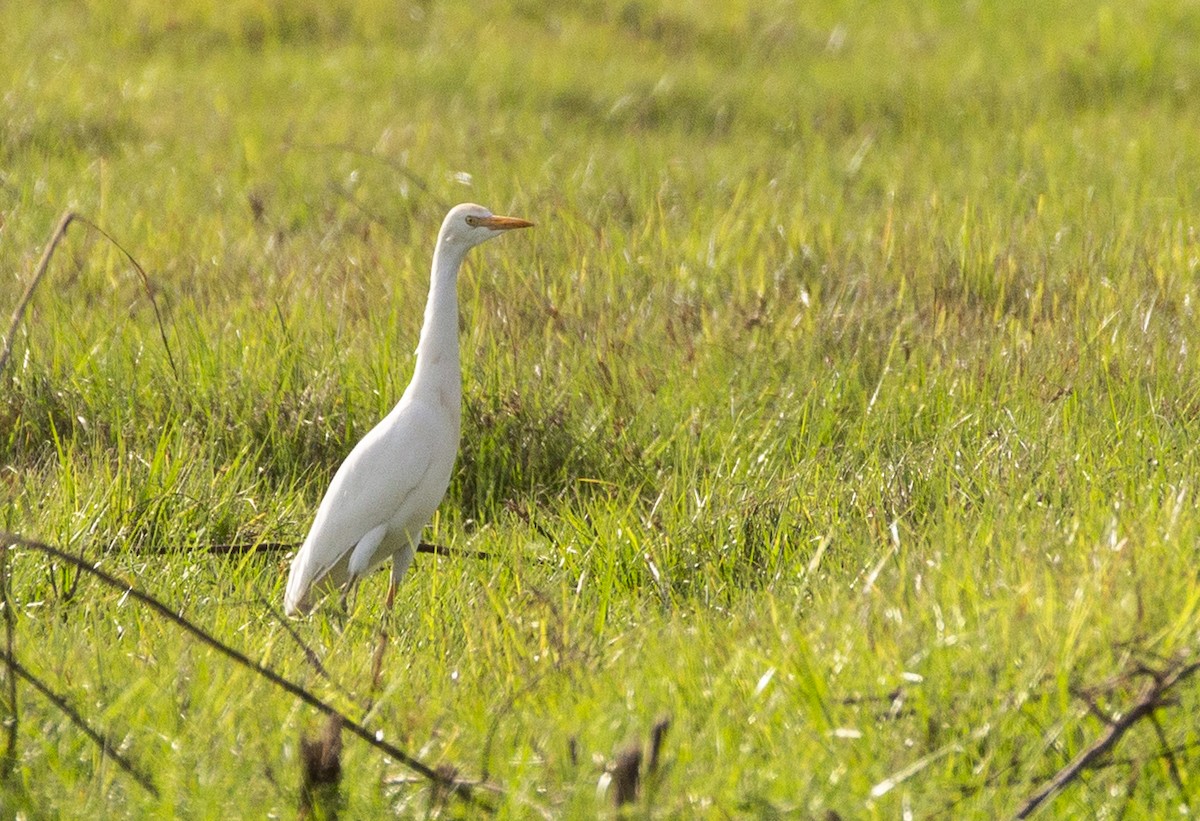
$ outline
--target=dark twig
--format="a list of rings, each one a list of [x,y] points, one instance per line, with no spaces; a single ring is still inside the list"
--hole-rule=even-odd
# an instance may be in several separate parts
[[[1182,774],[1182,770],[1173,750],[1166,737],[1165,731],[1159,718],[1156,714],[1151,714],[1150,719],[1154,727],[1161,746],[1160,756],[1168,762],[1170,774],[1184,804],[1191,804]]]
[[[0,767],[0,776],[6,780],[13,772],[16,762],[16,749],[19,727],[18,695],[14,665],[10,663],[6,677],[8,693],[6,698],[11,715],[8,719],[6,749]],[[9,541],[0,537],[0,604],[4,608],[6,658],[12,659],[15,648],[15,615],[10,590],[9,552],[11,545]]]
[[[628,746],[619,753],[612,767],[612,779],[614,786],[614,792],[613,796],[614,804],[619,807],[637,800],[640,782],[640,773],[643,754],[641,746],[635,743]]]
[[[257,601],[289,635],[304,653],[306,661],[314,668],[318,675],[349,699],[354,698],[349,690],[330,675],[321,661],[316,651],[303,640],[288,618],[260,596]]]
[[[664,740],[671,723],[670,716],[663,716],[656,721],[652,728],[649,751],[648,770],[650,775],[656,774],[659,768]]]
[[[141,280],[144,290],[153,310],[162,343],[167,356],[168,362],[175,377],[179,379],[179,373],[169,344],[162,317],[150,283],[149,277],[144,269],[134,256],[111,235],[97,224],[78,214],[73,217],[96,231],[104,237],[121,252],[136,270]]]
[[[113,742],[100,732],[94,729],[80,713],[67,702],[65,698],[54,692],[50,687],[35,676],[9,653],[5,652],[2,657],[9,670],[20,676],[37,690],[98,746],[147,791],[157,798],[159,793],[150,776],[140,771],[138,767],[119,750]]]
[[[66,211],[60,218],[35,267],[33,274],[14,311],[0,353],[0,376],[4,371],[11,354],[16,332],[23,318],[29,303],[45,275],[53,255],[71,223],[77,221],[84,224],[104,237],[125,256],[138,273],[155,315],[158,328],[171,369],[178,379],[178,372],[167,337],[164,324],[147,274],[144,269],[128,250],[106,231],[95,223],[73,211]]]
[[[336,821],[341,802],[339,789],[342,775],[342,757],[341,722],[337,716],[330,716],[322,734],[313,740],[306,736],[301,736],[301,768],[300,819],[315,817],[331,821]]]
[[[1111,757],[1102,762],[1098,762],[1091,768],[1095,770],[1117,767],[1132,767],[1140,765],[1149,760],[1169,760],[1178,755],[1194,752],[1200,748],[1200,740],[1164,748],[1151,755],[1135,757],[1121,758]]]
[[[652,727],[647,750],[644,754],[641,743],[631,742],[622,749],[608,768],[613,788],[613,802],[618,809],[637,800],[645,782],[647,801],[650,802],[659,780],[660,773],[665,771],[662,764],[663,745],[671,720],[667,715],[656,720]]]
[[[56,247],[62,239],[69,225],[78,216],[70,211],[66,211],[60,218],[35,267],[30,281],[18,302],[10,320],[9,326],[0,353],[0,377],[3,374],[11,354],[16,332],[23,318],[28,305],[45,274]]]
[[[443,775],[352,719],[314,694],[253,660],[240,651],[225,644],[154,597],[66,552],[45,543],[0,530],[0,542],[25,546],[79,567],[108,586],[140,602],[161,616],[189,633],[203,643],[326,715],[339,717],[347,730],[440,787],[466,800],[487,806],[468,782],[458,780],[447,784]]]
[[[266,553],[281,552],[298,549],[301,544],[294,542],[252,542],[242,543],[199,545],[190,547],[178,546],[154,546],[139,552],[160,555],[182,553],[194,550],[217,555],[240,555],[252,552],[262,552]],[[491,553],[421,542],[415,552],[446,557],[455,557],[484,560],[493,558]]]
[[[1022,804],[1015,814],[1016,819],[1028,818],[1037,808],[1076,779],[1085,770],[1096,766],[1098,760],[1113,748],[1128,730],[1144,718],[1151,717],[1159,709],[1165,706],[1171,690],[1180,682],[1200,671],[1200,661],[1187,664],[1180,664],[1161,672],[1142,668],[1136,671],[1152,676],[1142,688],[1134,705],[1117,719],[1110,721],[1104,733],[1067,765],[1061,769]]]
[[[170,372],[175,373],[175,378],[179,379],[179,368],[175,366],[175,358],[170,352],[170,344],[167,340],[167,329],[162,323],[162,313],[158,312],[158,302],[154,297],[154,290],[150,286],[150,278],[142,266],[124,246],[114,239],[112,235],[88,218],[76,214],[75,218],[102,236],[114,245],[125,257],[142,278],[142,285],[146,293],[146,299],[150,299],[150,307],[154,309],[154,315],[155,321],[158,325],[158,336],[162,341],[162,347],[167,353],[167,361],[170,366]]]

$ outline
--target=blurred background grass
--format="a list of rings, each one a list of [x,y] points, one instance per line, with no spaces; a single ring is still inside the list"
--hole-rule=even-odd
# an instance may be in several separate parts
[[[461,463],[432,535],[507,557],[487,566],[424,563],[402,591],[395,668],[372,718],[430,756],[470,768],[490,732],[493,775],[510,790],[505,812],[596,813],[597,764],[664,710],[674,714],[673,768],[648,808],[664,814],[1004,813],[1097,732],[1071,688],[1124,670],[1132,655],[1189,653],[1197,640],[1196,519],[1196,203],[1200,9],[1196,3],[605,3],[184,2],[5,4],[0,19],[0,305],[14,304],[59,212],[72,207],[112,232],[150,274],[150,294],[117,248],[75,225],[21,329],[0,405],[3,526],[89,552],[295,675],[312,675],[267,608],[282,584],[282,558],[220,563],[195,553],[150,557],[149,546],[301,537],[339,459],[399,396],[411,368],[434,233],[446,206],[466,199],[537,221],[536,230],[477,253],[461,279],[466,403]],[[154,810],[46,705],[23,704],[22,780],[3,787],[10,806],[230,814],[294,804],[294,742],[303,714],[99,589],[69,599],[40,559],[20,556],[14,578],[23,647],[157,766],[166,797]],[[1147,736],[1132,743],[1130,761],[1062,799],[1063,812],[1160,812],[1188,803]],[[372,579],[346,621],[326,613],[301,628],[361,705],[380,590]],[[346,788],[355,813],[416,812],[414,790],[381,787],[391,771],[348,746],[359,767]],[[872,786],[930,755],[910,785],[873,797]],[[881,722],[875,698],[904,687],[901,717]],[[1171,742],[1189,749],[1195,730],[1179,727]],[[583,764],[569,762],[567,738],[587,751]],[[163,314],[169,360],[149,298]]]

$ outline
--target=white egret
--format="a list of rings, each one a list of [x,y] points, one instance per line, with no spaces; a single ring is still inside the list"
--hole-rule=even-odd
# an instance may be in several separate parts
[[[508,230],[532,226],[527,220],[497,215],[477,204],[462,204],[451,209],[443,221],[434,250],[430,288],[411,381],[393,410],[359,441],[337,471],[319,507],[311,529],[291,565],[283,606],[288,616],[309,610],[314,589],[346,589],[389,558],[393,560],[387,605],[390,609],[398,582],[412,562],[421,535],[448,488],[460,438],[461,380],[458,334],[457,274],[468,250]]]

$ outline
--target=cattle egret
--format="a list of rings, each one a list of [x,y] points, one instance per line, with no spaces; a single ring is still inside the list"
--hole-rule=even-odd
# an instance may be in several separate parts
[[[462,204],[451,209],[443,221],[434,250],[430,288],[411,381],[393,410],[359,441],[337,471],[319,507],[311,529],[291,565],[283,603],[289,616],[311,610],[313,593],[318,590],[345,590],[389,558],[393,559],[387,605],[390,609],[398,582],[412,562],[421,535],[448,488],[460,438],[461,380],[458,334],[457,275],[466,253],[472,248],[507,231],[533,225],[524,219],[495,215],[480,205]]]

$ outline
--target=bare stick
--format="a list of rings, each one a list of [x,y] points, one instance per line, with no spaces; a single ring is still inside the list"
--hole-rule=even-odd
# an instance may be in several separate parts
[[[1178,665],[1162,673],[1150,672],[1153,677],[1143,687],[1133,707],[1116,720],[1111,722],[1103,734],[1057,773],[1022,804],[1015,815],[1016,820],[1027,818],[1044,802],[1078,778],[1081,772],[1095,765],[1098,759],[1114,747],[1128,730],[1141,720],[1164,706],[1164,700],[1170,689],[1183,680],[1200,671],[1200,661],[1185,665]]]
[[[342,759],[341,721],[335,716],[330,716],[323,732],[315,739],[302,734],[300,742],[301,756],[301,784],[299,816],[302,821],[313,817],[332,821],[336,821],[341,800],[339,789],[343,772]]]
[[[1154,727],[1161,746],[1160,758],[1165,758],[1169,765],[1169,772],[1184,804],[1190,804],[1190,802],[1180,766],[1168,741],[1162,724],[1156,714],[1151,714],[1150,718]]]
[[[629,745],[619,753],[611,768],[612,774],[612,782],[615,786],[613,797],[614,803],[618,808],[637,799],[640,783],[640,773],[643,755],[641,747],[635,743]]]
[[[74,212],[68,211],[63,213],[34,269],[33,275],[14,311],[0,353],[0,376],[2,376],[10,358],[17,330],[23,318],[29,303],[45,275],[54,252],[64,236],[69,225],[74,221],[81,222],[102,235],[120,251],[138,272],[144,289],[154,312],[159,332],[172,371],[178,379],[178,370],[167,337],[161,314],[153,294],[148,275],[132,254],[111,235],[97,224]]]
[[[54,692],[50,687],[35,676],[9,653],[5,652],[2,656],[6,666],[30,684],[65,715],[98,746],[147,791],[157,798],[159,793],[150,776],[140,771],[134,763],[120,752],[108,738],[91,726],[84,717],[67,702],[65,698]]]
[[[474,792],[470,783],[456,778],[450,779],[399,748],[383,740],[380,733],[371,731],[301,686],[290,681],[274,671],[254,661],[240,651],[225,644],[154,597],[66,552],[45,543],[0,530],[0,541],[31,548],[80,568],[110,587],[142,603],[161,616],[191,634],[201,642],[328,716],[340,717],[344,728],[422,776],[436,785],[465,799],[483,805],[483,799]]]
[[[46,245],[40,258],[34,269],[33,275],[13,312],[0,354],[0,377],[3,374],[11,354],[16,332],[23,318],[28,305],[45,274],[55,249],[64,236],[69,224],[78,217],[74,212],[66,211],[60,218]]]
[[[95,223],[80,215],[73,215],[75,219],[85,224],[102,235],[125,256],[139,274],[145,292],[154,312],[159,333],[173,374],[178,378],[179,372],[172,354],[161,315],[151,287],[149,278],[146,272],[140,264],[127,249],[120,244],[113,236]]]
[[[175,546],[155,546],[139,552],[144,552],[159,555],[198,550],[217,555],[240,555],[252,552],[283,552],[299,548],[301,544],[293,542],[250,542],[222,544],[198,545],[193,547]],[[491,553],[421,542],[416,549],[416,553],[435,555],[445,557],[457,557],[481,560],[492,559]]]
[[[663,716],[656,721],[652,728],[649,756],[648,769],[649,773],[653,775],[657,772],[661,758],[663,743],[671,722],[670,716]]]
[[[322,663],[316,651],[303,640],[288,618],[278,611],[263,597],[258,596],[259,603],[288,634],[302,650],[308,663],[315,669],[318,675],[339,691],[349,700],[353,700],[353,697],[347,688],[331,677]]]
[[[15,767],[19,725],[18,696],[14,665],[10,662],[7,675],[8,693],[7,698],[11,712],[11,719],[8,725],[6,750],[0,768],[0,774],[7,780]],[[6,644],[6,656],[11,660],[15,644],[15,615],[9,591],[9,550],[11,546],[7,540],[0,540],[0,601],[4,609]]]

